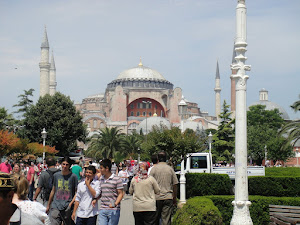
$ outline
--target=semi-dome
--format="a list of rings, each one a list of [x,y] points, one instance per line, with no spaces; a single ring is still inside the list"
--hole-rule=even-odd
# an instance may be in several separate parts
[[[143,120],[138,126],[136,130],[137,130],[139,133],[141,129],[144,134],[150,133],[153,128],[153,126],[157,126],[159,129],[161,125],[162,126],[165,127],[169,129],[171,128],[171,124],[169,120],[163,117],[151,116],[153,117],[148,117],[148,118]]]
[[[138,66],[124,71],[120,73],[118,77],[107,85],[108,90],[109,89],[113,89],[118,86],[122,86],[124,88],[141,88],[146,89],[144,88],[153,89],[173,89],[173,84],[168,81],[157,71],[153,69],[143,66],[141,60]]]

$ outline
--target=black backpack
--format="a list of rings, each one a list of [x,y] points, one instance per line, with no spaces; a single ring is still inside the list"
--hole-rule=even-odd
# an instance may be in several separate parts
[[[46,184],[44,188],[43,187],[42,198],[44,201],[48,201],[49,199],[50,194],[53,186],[53,178],[55,173],[61,170],[54,171],[46,170],[50,176],[50,177],[46,182]]]

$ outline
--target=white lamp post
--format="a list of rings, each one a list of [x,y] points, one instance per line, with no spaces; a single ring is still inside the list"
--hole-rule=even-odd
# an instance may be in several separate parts
[[[230,225],[252,225],[253,223],[250,214],[249,207],[252,203],[249,201],[248,186],[247,163],[247,125],[246,102],[247,80],[249,78],[246,74],[246,71],[250,71],[251,66],[245,64],[246,59],[245,55],[247,45],[246,24],[246,9],[245,0],[238,0],[236,11],[236,27],[235,50],[236,54],[235,61],[230,67],[238,72],[230,77],[235,80],[236,97],[235,140],[235,198],[232,203],[234,207]]]
[[[146,104],[146,143],[147,141],[147,132],[148,134],[147,127],[147,115],[148,117],[147,112],[147,108],[148,104],[151,104],[151,101],[142,101],[142,103]]]
[[[296,156],[297,164],[297,168],[299,166],[298,161],[298,155],[299,151],[297,146],[296,151]]]
[[[41,132],[43,140],[43,163],[42,163],[44,166],[45,154],[45,142],[47,135],[47,133],[44,127],[42,132]]]
[[[210,132],[208,136],[209,147],[209,151],[210,165],[210,172],[212,172],[212,155],[211,151],[212,145],[211,147],[212,143],[212,138],[213,136],[211,132]]]

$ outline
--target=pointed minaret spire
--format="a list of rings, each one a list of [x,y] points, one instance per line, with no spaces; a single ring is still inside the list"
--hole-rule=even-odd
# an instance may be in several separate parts
[[[49,79],[49,93],[51,96],[55,94],[56,92],[56,88],[57,84],[56,79],[56,69],[55,64],[53,51],[52,50],[51,62],[50,66]]]
[[[44,37],[41,45],[42,49],[44,47],[45,48],[49,48],[49,44],[47,34],[46,26],[45,24]]]
[[[220,79],[219,67],[218,60],[217,61],[216,74],[216,78],[214,79]]]
[[[216,70],[215,85],[215,89],[214,87],[215,95],[215,115],[219,121],[220,117],[219,116],[221,112],[221,99],[220,94],[221,90],[220,85],[220,77],[219,68],[218,59],[217,62]]]
[[[50,67],[49,60],[49,46],[46,28],[46,26],[45,25],[44,37],[41,46],[41,60],[39,64],[40,70],[40,96],[45,96],[43,95],[49,94],[49,71]]]

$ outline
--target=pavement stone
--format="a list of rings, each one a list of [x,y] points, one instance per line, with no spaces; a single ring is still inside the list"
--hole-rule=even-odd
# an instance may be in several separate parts
[[[134,225],[133,209],[132,202],[132,196],[128,195],[125,195],[124,198],[121,203],[121,211],[120,216],[119,225]]]

